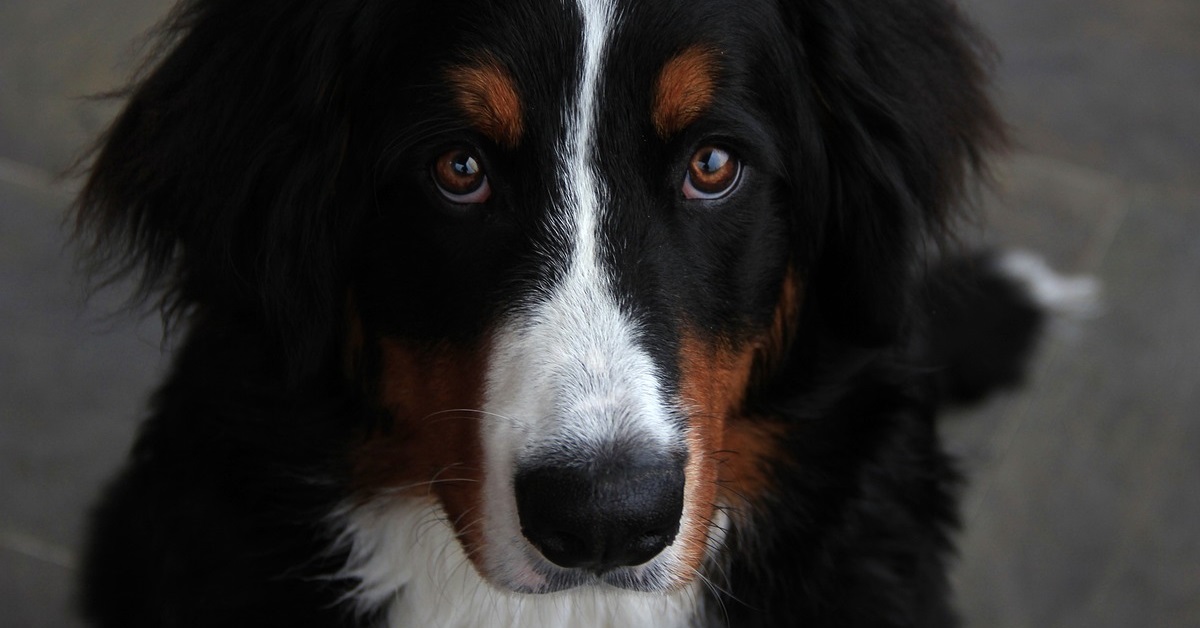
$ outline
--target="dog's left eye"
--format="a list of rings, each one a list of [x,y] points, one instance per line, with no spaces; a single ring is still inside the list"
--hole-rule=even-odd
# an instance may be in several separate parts
[[[449,201],[460,204],[477,204],[485,202],[491,196],[491,188],[480,158],[469,149],[455,149],[440,155],[432,165],[431,170],[433,179],[440,193]]]
[[[728,151],[715,146],[704,146],[694,152],[689,161],[682,187],[685,198],[700,200],[715,200],[728,195],[738,184],[742,169],[740,161]]]

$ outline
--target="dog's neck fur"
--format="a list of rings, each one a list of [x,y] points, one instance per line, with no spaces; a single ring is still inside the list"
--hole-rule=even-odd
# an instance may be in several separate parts
[[[665,628],[693,626],[701,616],[704,598],[698,582],[671,594],[640,593],[613,589],[575,589],[544,595],[524,595],[499,591],[485,581],[469,561],[443,512],[430,501],[399,498],[348,508],[338,516],[342,530],[341,541],[350,556],[340,576],[358,582],[351,594],[351,603],[360,614],[381,616],[380,628],[423,626],[446,628],[552,627],[593,628],[652,626]]]

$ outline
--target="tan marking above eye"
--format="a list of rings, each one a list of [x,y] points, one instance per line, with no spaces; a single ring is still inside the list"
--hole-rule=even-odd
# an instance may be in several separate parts
[[[469,63],[452,67],[445,74],[455,94],[455,103],[476,129],[501,146],[513,148],[519,144],[523,133],[523,106],[512,75],[495,59],[488,55],[484,55]]]
[[[656,83],[651,116],[653,125],[660,138],[667,139],[681,131],[699,118],[711,104],[715,88],[715,79],[717,71],[716,52],[706,46],[696,45],[684,50],[671,59],[663,66]]]

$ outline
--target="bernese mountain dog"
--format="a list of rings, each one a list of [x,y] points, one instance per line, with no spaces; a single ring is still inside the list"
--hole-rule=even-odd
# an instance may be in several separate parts
[[[97,626],[176,627],[943,627],[956,625],[945,574],[955,519],[956,472],[939,445],[935,417],[946,404],[1015,380],[1040,316],[1034,304],[985,257],[947,265],[964,197],[1004,133],[986,92],[990,51],[950,0],[460,0],[186,0],[169,16],[152,60],[124,94],[128,102],[91,154],[75,212],[84,253],[102,281],[133,275],[141,297],[161,305],[177,341],[173,366],[156,394],[126,465],[94,511],[83,573],[83,611]]]

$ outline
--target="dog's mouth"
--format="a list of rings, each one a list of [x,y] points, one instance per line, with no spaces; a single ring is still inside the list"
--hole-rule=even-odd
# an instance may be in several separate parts
[[[664,566],[653,560],[643,565],[632,567],[618,567],[602,573],[582,569],[564,568],[548,562],[540,555],[525,555],[526,563],[516,570],[505,569],[503,577],[492,579],[493,584],[516,593],[529,594],[547,594],[576,588],[603,587],[642,592],[662,592],[679,588],[673,583],[674,578]]]
[[[385,535],[403,537],[438,560],[449,555],[455,574],[467,560],[477,573],[501,592],[548,593],[582,586],[662,593],[681,590],[697,581],[707,557],[721,546],[718,503],[743,505],[762,479],[757,460],[773,454],[774,431],[757,429],[739,413],[761,342],[734,343],[685,333],[678,351],[676,381],[639,345],[637,328],[624,329],[619,309],[576,333],[589,307],[566,298],[534,320],[500,326],[482,347],[441,344],[433,346],[387,339],[381,342],[380,402],[395,420],[393,433],[372,434],[356,454],[355,474],[363,488],[404,486],[398,493],[418,500],[422,510],[432,497],[439,508],[431,514],[448,523],[456,549],[424,542],[430,522],[418,519],[412,537],[399,534],[400,525],[379,521]],[[422,550],[400,549],[398,553],[428,561]]]
[[[480,403],[469,391],[482,389],[480,370],[469,357],[445,348],[434,350],[392,343],[384,345],[384,405],[397,420],[392,432],[371,433],[355,454],[355,474],[360,486],[374,494],[367,502],[394,509],[391,518],[372,507],[361,509],[355,527],[369,529],[363,539],[386,539],[386,547],[363,545],[351,571],[369,583],[381,579],[364,566],[395,560],[387,569],[408,574],[407,561],[424,568],[431,560],[446,568],[447,578],[462,575],[465,562],[497,590],[524,593],[550,593],[583,586],[659,593],[679,590],[694,582],[712,543],[718,484],[719,425],[690,420],[687,406],[657,392],[653,395],[612,394],[588,399],[562,410]],[[487,411],[450,411],[438,410],[479,404]],[[421,386],[431,381],[460,383],[458,388]],[[532,395],[512,394],[517,401],[540,398]],[[533,416],[555,416],[555,420],[516,419]],[[412,519],[404,512],[424,513]],[[430,531],[443,527],[450,535]]]

